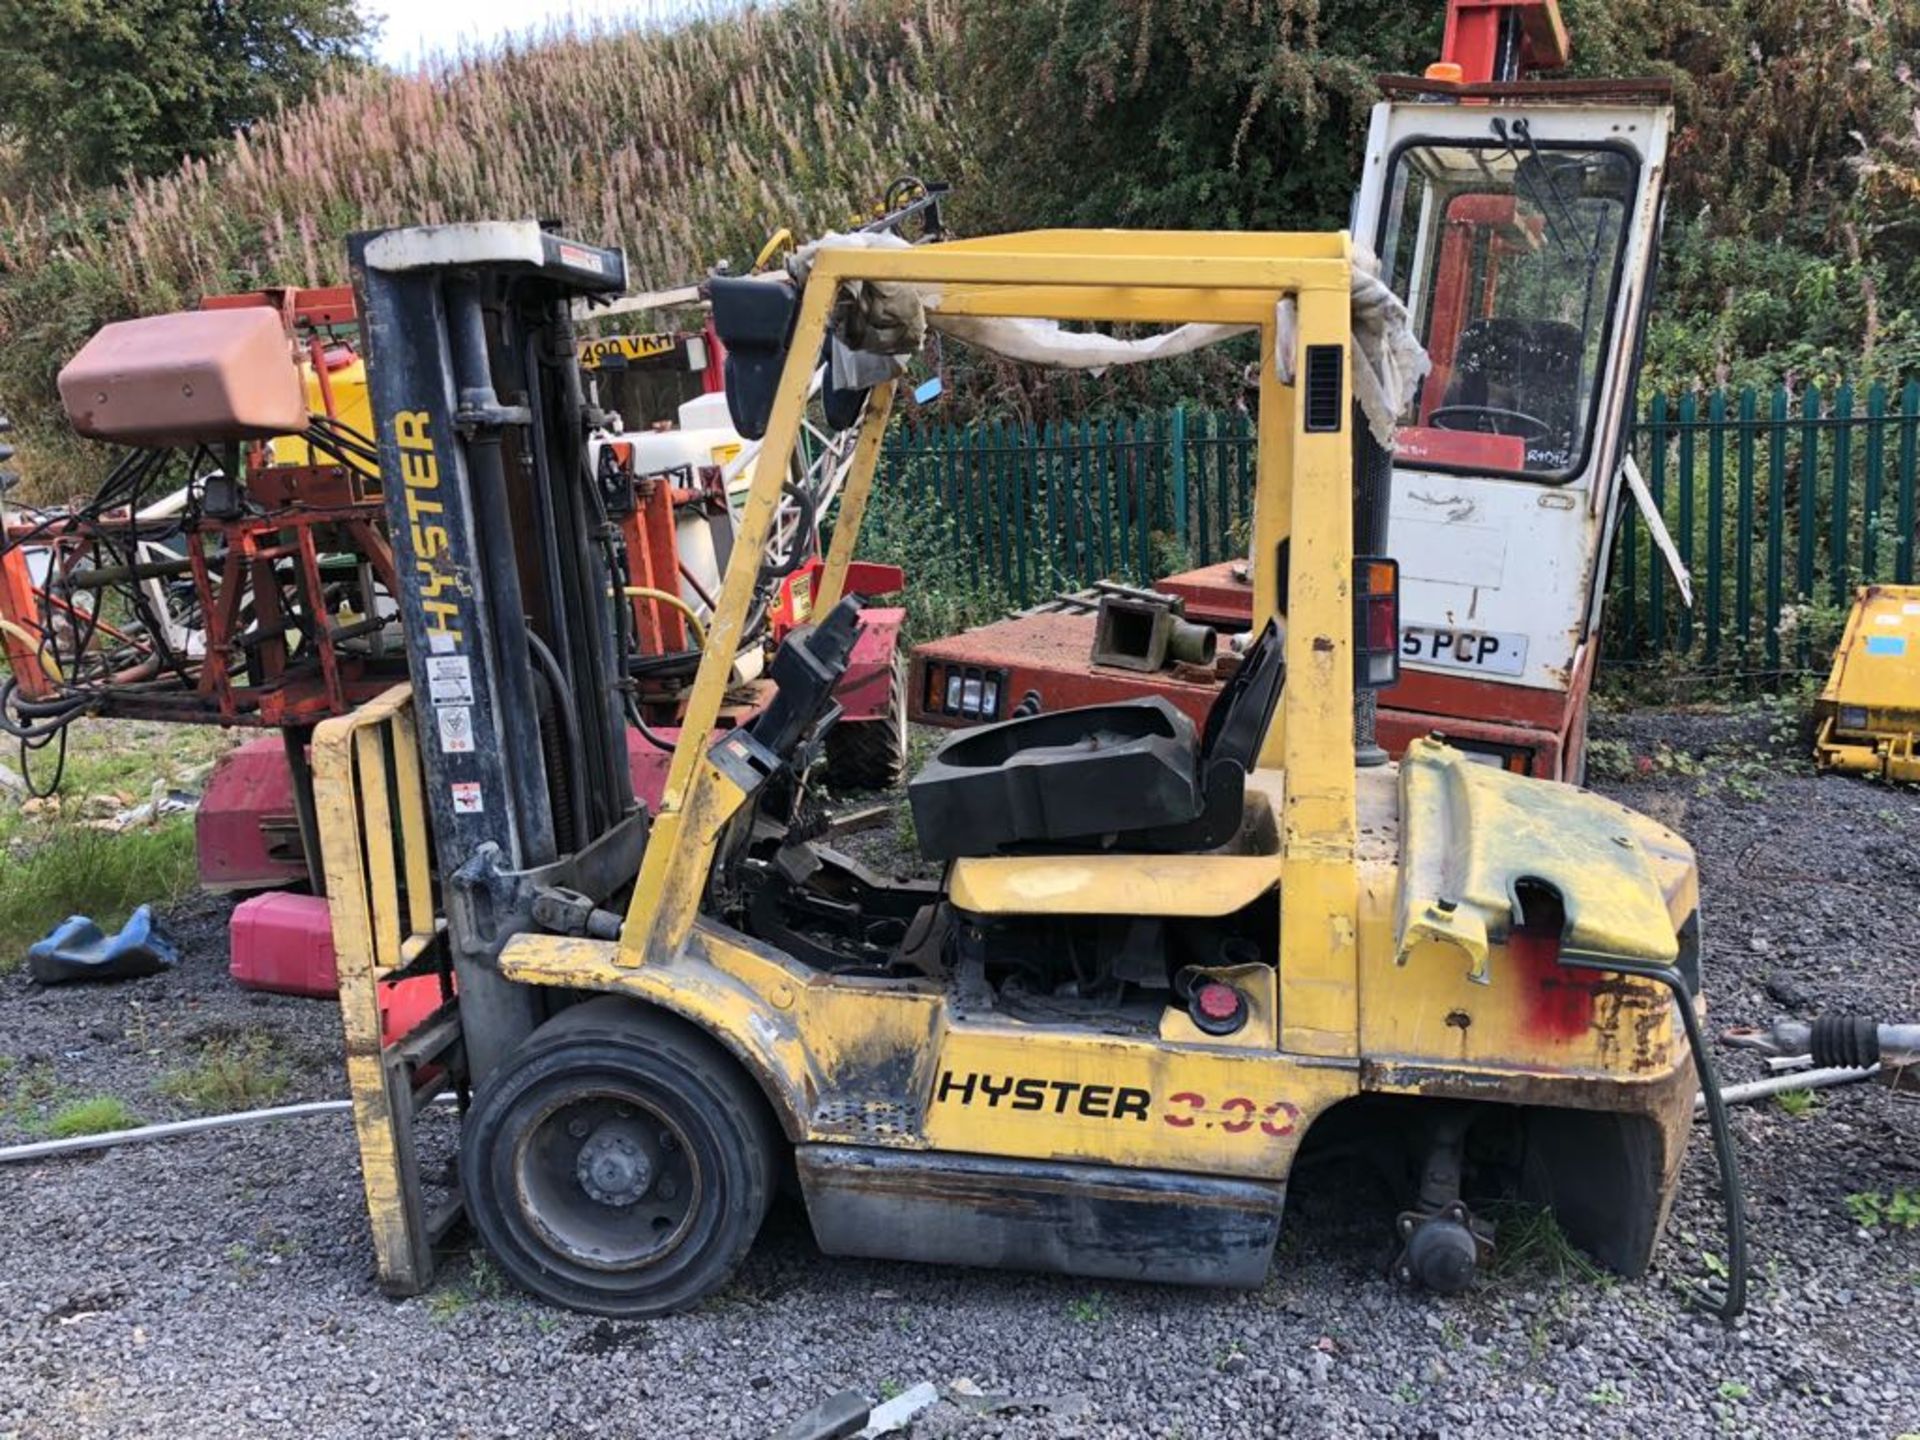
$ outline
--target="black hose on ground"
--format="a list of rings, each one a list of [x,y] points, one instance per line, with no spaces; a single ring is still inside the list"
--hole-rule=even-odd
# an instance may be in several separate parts
[[[1701,1094],[1704,1098],[1722,1191],[1727,1247],[1725,1293],[1716,1298],[1709,1286],[1683,1287],[1685,1297],[1729,1322],[1745,1309],[1747,1270],[1747,1243],[1744,1192],[1732,1138],[1728,1111],[1695,1009],[1693,994],[1685,977],[1675,967],[1626,961],[1618,957],[1581,955],[1562,949],[1558,962],[1570,968],[1628,975],[1657,981],[1668,987],[1676,1001],[1693,1058]]]

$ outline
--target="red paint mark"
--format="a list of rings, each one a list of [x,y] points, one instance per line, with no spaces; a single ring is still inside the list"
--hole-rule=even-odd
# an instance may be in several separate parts
[[[1550,933],[1517,929],[1509,936],[1508,951],[1523,998],[1523,1023],[1529,1034],[1550,1039],[1572,1039],[1586,1032],[1592,1024],[1597,981],[1558,964],[1559,936]]]
[[[1241,1133],[1252,1127],[1256,1104],[1252,1099],[1244,1097],[1235,1097],[1224,1101],[1221,1107],[1223,1111],[1233,1112],[1244,1118],[1222,1123],[1221,1127],[1225,1132],[1235,1134]]]

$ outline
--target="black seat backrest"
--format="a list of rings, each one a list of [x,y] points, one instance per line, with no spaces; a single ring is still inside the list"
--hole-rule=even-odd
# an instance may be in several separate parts
[[[1581,333],[1578,327],[1564,321],[1510,317],[1484,317],[1469,322],[1461,331],[1443,404],[1507,409],[1532,416],[1548,427],[1550,442],[1561,445],[1572,443],[1578,407],[1581,364]]]
[[[735,428],[746,439],[764,438],[778,385],[797,320],[799,297],[796,287],[781,280],[715,275],[707,281],[715,331],[727,351],[724,374],[729,413]]]
[[[1244,771],[1252,771],[1283,687],[1285,670],[1285,648],[1276,622],[1270,621],[1243,656],[1242,663],[1211,706],[1202,735],[1200,752],[1203,769],[1218,761],[1234,764]]]
[[[856,639],[862,602],[858,596],[845,596],[818,622],[792,630],[780,644],[767,671],[776,688],[773,700],[748,726],[754,737],[783,760],[791,760],[805,740],[834,705],[833,691],[847,669]]]

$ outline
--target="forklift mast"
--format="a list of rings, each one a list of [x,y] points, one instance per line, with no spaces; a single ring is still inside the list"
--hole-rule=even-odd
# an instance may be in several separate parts
[[[587,432],[596,421],[581,381],[569,302],[625,289],[623,253],[562,239],[541,223],[523,221],[397,229],[354,236],[348,252],[369,348],[372,407],[385,491],[440,887],[471,1072],[476,1082],[540,1020],[537,991],[505,984],[492,963],[505,937],[524,925],[537,888],[560,883],[602,899],[608,889],[572,861],[584,851],[625,853],[630,877],[644,832],[627,765],[622,702],[623,608],[607,602],[619,535],[602,508],[588,459]]]
[[[1570,58],[1569,36],[1556,0],[1449,0],[1440,61],[1427,71],[1429,78],[1446,79],[1456,83],[1477,84],[1518,81],[1524,72],[1562,69]]]

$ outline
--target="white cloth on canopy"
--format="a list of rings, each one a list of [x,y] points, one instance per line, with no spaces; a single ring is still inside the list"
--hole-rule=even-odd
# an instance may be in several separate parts
[[[1042,319],[941,315],[939,285],[861,281],[860,301],[882,312],[894,311],[893,324],[880,327],[911,334],[917,327],[899,323],[899,310],[918,305],[931,329],[1010,359],[1057,368],[1093,371],[1185,355],[1254,329],[1249,325],[1188,324],[1129,340],[1095,331],[1070,330],[1056,321]],[[1405,412],[1432,363],[1413,330],[1407,308],[1379,277],[1378,260],[1357,244],[1353,251],[1352,387],[1373,436],[1391,450],[1400,414]],[[816,253],[825,248],[906,249],[908,242],[892,233],[830,234],[801,248],[788,264],[797,279],[803,279]],[[1298,317],[1290,297],[1277,304],[1275,362],[1279,380],[1290,385]]]

